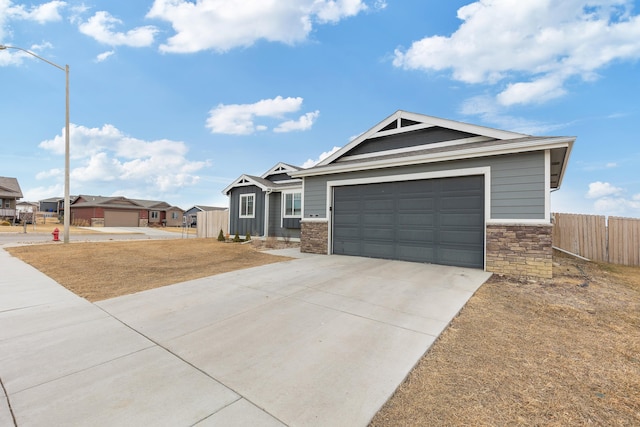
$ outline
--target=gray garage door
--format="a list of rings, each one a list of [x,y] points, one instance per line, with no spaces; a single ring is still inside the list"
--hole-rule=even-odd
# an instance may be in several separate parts
[[[138,211],[123,211],[105,210],[104,214],[105,222],[105,227],[139,227]]]
[[[484,267],[484,176],[467,176],[459,177],[335,187],[333,209],[333,253],[340,254],[479,268]]]

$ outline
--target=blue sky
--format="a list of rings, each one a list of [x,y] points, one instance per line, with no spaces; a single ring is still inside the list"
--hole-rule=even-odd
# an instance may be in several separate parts
[[[278,162],[309,166],[399,109],[534,135],[577,136],[562,188],[552,195],[552,211],[640,217],[640,63],[640,2],[621,0],[484,0],[480,1],[370,0],[309,0],[287,1],[241,0],[31,1],[0,0],[0,44],[22,47],[60,65],[70,65],[71,135],[71,194],[112,195],[162,200],[186,209],[196,204],[225,206],[228,201],[220,192],[242,173],[260,175]],[[63,195],[64,72],[17,50],[0,50],[0,137],[2,142],[0,175],[18,178],[27,201]]]

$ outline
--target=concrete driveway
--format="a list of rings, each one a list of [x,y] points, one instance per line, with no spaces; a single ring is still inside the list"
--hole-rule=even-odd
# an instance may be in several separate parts
[[[365,426],[460,309],[490,274],[478,270],[354,257],[314,255],[280,263],[218,275],[91,304],[74,295],[30,267],[0,250],[0,261],[10,273],[0,278],[0,375],[18,425],[108,425],[205,426],[214,425]],[[0,425],[12,425],[4,414],[9,414],[0,398]]]

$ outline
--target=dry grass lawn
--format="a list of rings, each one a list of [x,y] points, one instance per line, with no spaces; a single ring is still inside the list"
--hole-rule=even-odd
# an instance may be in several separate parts
[[[373,420],[371,426],[448,426],[541,425],[569,426],[588,425],[611,426],[640,426],[640,268],[582,262],[557,254],[554,280],[543,283],[519,282],[495,276],[478,291]]]
[[[172,284],[240,269],[278,262],[289,259],[257,251],[250,245],[222,243],[214,239],[193,239],[182,239],[84,243],[74,243],[66,245],[45,244],[6,248],[11,254],[30,264],[78,295],[92,302]]]

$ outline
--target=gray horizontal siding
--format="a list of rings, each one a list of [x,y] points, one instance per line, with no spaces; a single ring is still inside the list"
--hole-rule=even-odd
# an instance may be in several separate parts
[[[352,179],[427,172],[431,172],[480,167],[491,167],[491,219],[544,219],[545,207],[545,201],[544,152],[527,153],[497,156],[475,159],[409,166],[366,171],[360,171],[305,178],[304,211],[304,218],[317,217],[326,219],[326,183],[333,180]]]

